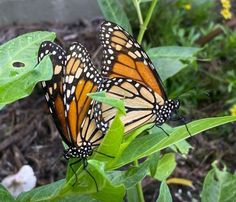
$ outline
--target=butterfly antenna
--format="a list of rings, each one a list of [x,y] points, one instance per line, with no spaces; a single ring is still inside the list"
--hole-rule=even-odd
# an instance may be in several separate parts
[[[102,49],[102,48],[101,44],[95,51],[93,55],[92,56],[92,60],[94,60]]]
[[[88,165],[87,160],[88,159],[84,159],[83,162],[83,168],[89,175],[91,177],[95,183],[97,192],[99,191],[98,188],[98,186],[96,180],[92,174],[91,174],[87,168]]]
[[[116,158],[114,156],[108,155],[104,153],[94,150],[94,152],[98,153],[99,154],[103,155],[110,158]]]

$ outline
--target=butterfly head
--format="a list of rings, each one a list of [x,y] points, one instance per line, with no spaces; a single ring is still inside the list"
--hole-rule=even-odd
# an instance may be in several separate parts
[[[156,121],[157,125],[161,125],[171,118],[172,115],[174,111],[178,109],[180,105],[180,104],[179,100],[175,99],[177,100],[166,100],[164,104],[162,105],[157,105],[156,107],[157,119]]]
[[[83,141],[80,146],[74,147],[76,146],[72,146],[68,148],[68,149],[64,151],[64,155],[65,159],[69,160],[71,158],[75,158],[86,159],[87,157],[92,155],[93,151],[91,143],[86,141]]]

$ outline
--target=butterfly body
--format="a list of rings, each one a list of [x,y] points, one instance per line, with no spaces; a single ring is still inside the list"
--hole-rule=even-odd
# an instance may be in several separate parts
[[[87,158],[92,155],[93,151],[92,147],[90,142],[83,141],[82,145],[81,145],[77,147],[71,146],[66,150],[64,151],[64,155],[65,159],[69,160],[71,158],[88,159]]]

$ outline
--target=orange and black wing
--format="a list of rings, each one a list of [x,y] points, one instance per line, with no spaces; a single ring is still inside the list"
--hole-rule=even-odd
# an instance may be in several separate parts
[[[105,134],[96,126],[96,121],[95,121],[93,105],[91,104],[87,114],[80,128],[77,140],[77,145],[82,146],[83,142],[88,142],[91,144],[92,148],[99,146]]]
[[[97,87],[101,81],[101,78],[91,61],[90,56],[84,46],[78,43],[73,43],[69,48],[67,54],[67,58],[66,67],[64,70],[64,78],[63,85],[64,97],[64,101],[66,109],[66,117],[70,134],[73,144],[75,145],[83,141],[83,137],[84,138],[80,132],[81,127],[86,118],[91,105],[92,100],[86,94],[97,91]]]
[[[126,111],[126,115],[121,118],[121,119],[125,126],[125,133],[130,132],[138,127],[148,123],[152,123],[160,121],[161,122],[162,117],[158,115],[159,106],[163,106],[165,102],[163,98],[158,94],[150,88],[143,84],[135,81],[131,79],[121,78],[113,78],[101,84],[101,88],[106,91],[107,96],[123,100]],[[107,104],[97,102],[94,106],[95,115],[96,119],[97,126],[101,131],[106,132],[115,116],[117,111],[115,108]],[[169,110],[161,110],[165,113]]]
[[[148,86],[166,100],[167,98],[166,94],[164,90],[162,82],[154,66],[148,56],[142,48],[134,38],[127,32],[122,28],[116,24],[111,22],[105,21],[101,26],[100,34],[100,38],[103,48],[102,71],[102,76],[111,78],[120,77],[129,78],[141,83],[143,83]]]
[[[51,80],[46,81],[42,81],[42,85],[45,95],[46,100],[48,104],[49,109],[52,115],[58,130],[59,130],[61,136],[65,142],[66,142],[69,146],[71,142],[70,137],[67,131],[67,125],[65,117],[65,109],[63,99],[62,81],[63,75],[63,70],[65,67],[66,58],[66,54],[63,48],[62,48],[58,45],[52,42],[48,41],[44,41],[40,46],[38,54],[38,61],[40,62],[46,55],[50,55],[50,58],[52,62],[53,68],[53,75]]]

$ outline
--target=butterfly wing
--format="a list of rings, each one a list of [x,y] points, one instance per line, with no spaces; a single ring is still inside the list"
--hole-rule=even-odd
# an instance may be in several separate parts
[[[44,41],[40,46],[38,54],[38,62],[40,62],[46,55],[50,55],[50,58],[52,62],[53,68],[53,75],[51,80],[47,81],[42,81],[42,85],[45,95],[46,100],[48,104],[49,109],[55,122],[57,128],[60,133],[61,136],[65,142],[69,145],[71,144],[70,136],[69,135],[67,131],[67,123],[65,117],[65,109],[63,101],[63,92],[62,87],[63,69],[65,68],[66,56],[64,49],[62,48],[58,45],[52,42],[48,41]]]
[[[96,127],[96,122],[94,116],[93,104],[91,104],[86,117],[85,118],[80,128],[77,140],[77,145],[81,146],[84,141],[89,142],[93,148],[99,145],[101,141],[104,136],[104,133]]]
[[[158,94],[150,88],[142,84],[130,79],[122,78],[113,78],[101,84],[101,88],[105,90],[107,96],[123,100],[126,111],[126,115],[121,118],[121,119],[125,126],[125,134],[143,125],[148,123],[152,123],[158,120],[157,114],[158,106],[164,105],[164,99]],[[106,131],[108,126],[110,125],[116,114],[116,109],[109,105],[103,103],[97,102],[94,107],[97,127],[103,131]]]
[[[144,84],[151,88],[151,89],[157,93],[166,100],[167,98],[162,82],[156,70],[148,56],[142,48],[134,38],[127,32],[122,28],[114,23],[106,21],[101,25],[100,35],[100,39],[103,47],[102,72],[102,76],[112,78],[118,77],[122,77],[129,78]]]
[[[87,96],[88,93],[95,92],[101,80],[101,78],[91,61],[90,56],[84,46],[78,43],[73,43],[69,48],[67,58],[67,63],[66,67],[64,71],[64,81],[63,85],[64,97],[66,105],[66,118],[68,123],[68,127],[74,144],[75,145],[83,141],[84,136],[80,133],[80,129],[87,116],[89,110],[92,103],[91,104],[92,99]]]

